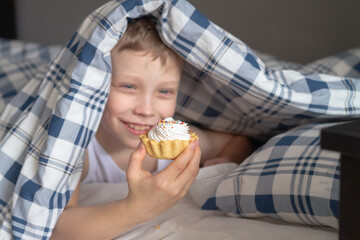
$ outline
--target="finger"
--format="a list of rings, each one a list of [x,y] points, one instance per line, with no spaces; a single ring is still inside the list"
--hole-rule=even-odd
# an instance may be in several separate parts
[[[179,185],[179,189],[181,189],[180,197],[181,196],[185,196],[191,186],[195,180],[198,172],[199,170],[199,165],[200,161],[201,151],[200,152],[199,160],[197,161],[191,160],[195,163],[194,164],[192,167],[189,162],[189,164],[178,179],[177,184]]]
[[[144,145],[140,142],[137,148],[132,152],[130,156],[129,163],[127,171],[127,175],[131,175],[133,173],[138,173],[143,170],[142,167],[142,162],[146,155],[146,151]]]
[[[195,152],[199,145],[198,140],[191,142],[189,144],[183,152],[169,165],[163,171],[159,173],[159,177],[164,177],[170,180],[175,180],[184,169],[192,158]]]
[[[187,190],[195,179],[199,171],[199,167],[201,156],[201,151],[199,147],[197,147],[193,156],[193,157],[186,167],[177,178],[178,184],[180,184],[184,185],[184,188],[187,192]]]

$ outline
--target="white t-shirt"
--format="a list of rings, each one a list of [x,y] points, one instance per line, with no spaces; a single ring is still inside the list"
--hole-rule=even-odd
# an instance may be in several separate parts
[[[116,165],[116,164],[109,154],[102,147],[94,137],[93,140],[89,144],[88,149],[87,147],[88,153],[88,159],[89,163],[88,172],[82,183],[104,183],[102,182],[114,183],[127,182],[126,176],[126,172]],[[157,164],[157,168],[156,172],[160,171],[167,167],[171,162],[171,160],[166,160],[158,159]]]

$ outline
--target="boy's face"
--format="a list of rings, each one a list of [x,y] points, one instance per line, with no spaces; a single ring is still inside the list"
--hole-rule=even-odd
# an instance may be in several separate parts
[[[182,68],[175,61],[168,59],[164,65],[159,58],[153,59],[152,54],[145,54],[142,52],[137,52],[126,50],[112,54],[112,79],[108,101],[103,114],[99,129],[106,138],[107,142],[115,143],[119,146],[136,148],[139,143],[139,135],[144,133],[149,130],[161,120],[167,117],[173,116],[175,111],[176,101]]]

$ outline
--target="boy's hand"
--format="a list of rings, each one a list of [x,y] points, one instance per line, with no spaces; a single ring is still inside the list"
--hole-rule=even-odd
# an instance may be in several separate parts
[[[183,197],[184,197],[198,173],[201,155],[201,151],[199,147],[198,140],[189,144],[185,151],[164,170],[154,175],[142,168],[142,162],[146,154],[145,148],[141,143],[138,147],[131,155],[129,165],[127,172],[127,176],[129,188],[129,194],[125,200],[127,203],[129,210],[134,213],[134,217],[139,219],[139,222],[147,221],[157,216],[161,213],[169,209],[179,201]]]
[[[232,161],[229,158],[225,157],[218,157],[216,158],[210,159],[205,161],[203,165],[204,167],[214,165],[224,163],[228,163]]]

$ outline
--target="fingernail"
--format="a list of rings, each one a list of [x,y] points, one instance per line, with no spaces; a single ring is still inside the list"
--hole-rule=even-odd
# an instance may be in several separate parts
[[[198,140],[195,140],[195,141],[191,143],[191,149],[194,150],[195,150],[198,145]]]
[[[142,143],[141,141],[137,147],[138,150],[142,148]]]

